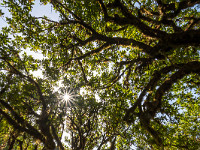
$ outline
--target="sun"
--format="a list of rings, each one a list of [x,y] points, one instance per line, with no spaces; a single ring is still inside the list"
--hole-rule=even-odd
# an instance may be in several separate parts
[[[66,90],[64,94],[62,96],[62,101],[68,105],[69,106],[70,106],[75,103],[76,99],[76,97],[79,95],[75,94],[75,92],[71,89],[67,89],[69,90]]]
[[[70,94],[66,92],[63,96],[64,101],[67,101],[65,102],[70,101],[71,97],[71,95]]]

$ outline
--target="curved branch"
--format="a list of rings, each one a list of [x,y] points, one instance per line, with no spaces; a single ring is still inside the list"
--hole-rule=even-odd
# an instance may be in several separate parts
[[[156,107],[160,105],[160,101],[165,92],[169,90],[173,83],[174,83],[178,80],[191,73],[196,73],[200,74],[200,62],[198,61],[194,61],[192,62],[184,63],[180,64],[176,64],[162,68],[161,70],[155,72],[152,79],[150,80],[144,89],[141,93],[139,97],[131,108],[128,109],[124,118],[124,120],[129,120],[130,117],[132,113],[134,113],[136,108],[139,106],[140,107],[142,102],[148,91],[153,91],[155,88],[158,82],[162,77],[162,76],[167,74],[175,69],[181,69],[170,77],[172,78],[168,80],[163,83],[157,91],[155,97],[159,103],[156,104],[154,112],[160,107]],[[148,99],[151,94],[146,98]]]
[[[144,126],[144,128],[148,133],[149,131],[149,133],[154,139],[157,145],[158,145],[163,148],[163,142],[159,135],[159,132],[154,129],[150,126],[150,122],[149,122],[148,118],[145,113],[142,113],[140,116],[140,122],[142,126],[143,128]]]
[[[36,88],[41,101],[43,106],[42,111],[43,114],[47,114],[46,113],[47,106],[44,98],[42,94],[42,92],[38,83],[33,79],[29,76],[27,75],[25,75],[18,70],[12,65],[10,64],[12,63],[8,62],[5,58],[4,60],[8,65],[14,72],[16,74],[23,78],[27,78],[29,82],[30,82],[34,85],[35,85]]]
[[[107,13],[105,6],[101,0],[100,2],[101,6],[103,9],[105,20],[109,22],[113,22],[118,24],[121,25],[132,25],[136,27],[144,34],[155,38],[162,39],[167,35],[166,32],[156,29],[152,29],[152,28],[148,26],[144,23],[137,17],[135,16],[131,13],[129,11],[124,4],[121,3],[120,0],[115,0],[115,7],[119,7],[122,13],[125,17],[121,17],[118,15],[117,14],[113,17],[109,16]]]
[[[41,140],[39,141],[45,142],[45,139],[42,134],[41,134],[32,126],[23,120],[22,121],[22,122],[19,120],[16,119],[19,118],[21,119],[22,118],[18,116],[16,117],[15,118],[15,119],[20,122],[24,125],[25,124],[28,128],[28,129],[23,126],[20,125],[5,112],[1,109],[0,110],[0,114],[2,114],[8,122],[8,123],[14,127],[16,129],[22,132],[25,132],[31,135],[35,138]]]
[[[154,111],[155,111],[159,108],[161,107],[161,100],[164,94],[168,91],[169,91],[173,84],[184,77],[185,76],[192,73],[198,73],[200,76],[200,62],[198,61],[193,61],[195,62],[190,62],[185,64],[176,72],[168,79],[156,90],[155,97],[155,101],[159,102],[157,106]]]
[[[187,8],[192,7],[197,4],[200,4],[200,0],[184,0],[184,1],[177,3],[178,2],[167,4],[162,5],[162,8],[164,12],[166,12],[172,10],[175,12],[171,13],[170,13],[166,15],[168,18],[173,18],[178,15],[181,11],[182,10]],[[175,7],[178,6],[178,8]]]
[[[51,124],[52,132],[52,133],[57,143],[61,150],[64,150],[64,148],[61,141],[58,136],[56,132],[56,130],[54,126],[52,125]]]
[[[106,43],[104,44],[98,48],[89,52],[86,53],[80,56],[73,58],[71,58],[66,64],[66,65],[69,64],[69,61],[71,62],[73,60],[80,60],[90,56],[94,54],[98,53],[104,49],[108,48],[110,45],[110,43]]]

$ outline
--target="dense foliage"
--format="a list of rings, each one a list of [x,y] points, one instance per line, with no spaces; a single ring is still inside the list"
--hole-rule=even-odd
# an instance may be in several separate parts
[[[6,19],[8,26],[1,29],[0,36],[0,143],[1,149],[56,149],[90,150],[94,149],[127,150],[132,149],[135,145],[139,149],[184,149],[195,150],[199,148],[200,142],[200,53],[199,49],[200,43],[200,0],[76,0],[40,0],[40,6],[51,5],[50,9],[54,9],[60,16],[58,20],[54,20],[45,16],[35,16],[31,13],[36,1],[32,0],[1,0],[0,14],[3,18],[5,9],[9,10],[10,14]],[[43,58],[38,59],[30,55],[30,51],[43,54]],[[64,98],[65,93],[71,94],[66,102]],[[36,71],[42,71],[42,76],[36,76]]]

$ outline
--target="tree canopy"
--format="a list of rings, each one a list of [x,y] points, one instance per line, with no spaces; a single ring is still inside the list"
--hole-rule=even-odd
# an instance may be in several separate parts
[[[5,9],[9,9],[10,15],[4,19],[8,25],[2,28],[0,34],[0,143],[1,149],[39,149],[51,150],[56,149],[88,150],[119,149],[130,150],[135,146],[139,149],[161,149],[172,150],[176,149],[195,150],[199,148],[200,142],[200,40],[200,0],[76,0],[40,0],[40,6],[50,5],[49,9],[54,9],[59,15],[58,21],[46,16],[34,16],[31,12],[37,1],[33,0],[1,0],[0,14],[3,18]],[[42,58],[37,60],[29,51],[42,54]],[[35,76],[37,71],[42,72],[42,76]]]

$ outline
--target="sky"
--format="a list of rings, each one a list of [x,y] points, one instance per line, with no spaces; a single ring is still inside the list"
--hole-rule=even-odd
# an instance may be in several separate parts
[[[52,19],[53,20],[58,21],[59,19],[59,14],[57,13],[56,12],[51,6],[50,4],[44,5],[40,5],[42,4],[38,1],[40,0],[36,0],[35,3],[34,7],[32,9],[32,15],[37,17],[41,17],[45,15],[46,16]],[[0,4],[0,8],[3,12],[4,14],[2,17],[0,14],[0,28],[2,28],[2,27],[7,25],[6,22],[6,17],[9,17],[10,15],[10,14],[7,8],[1,5]]]

